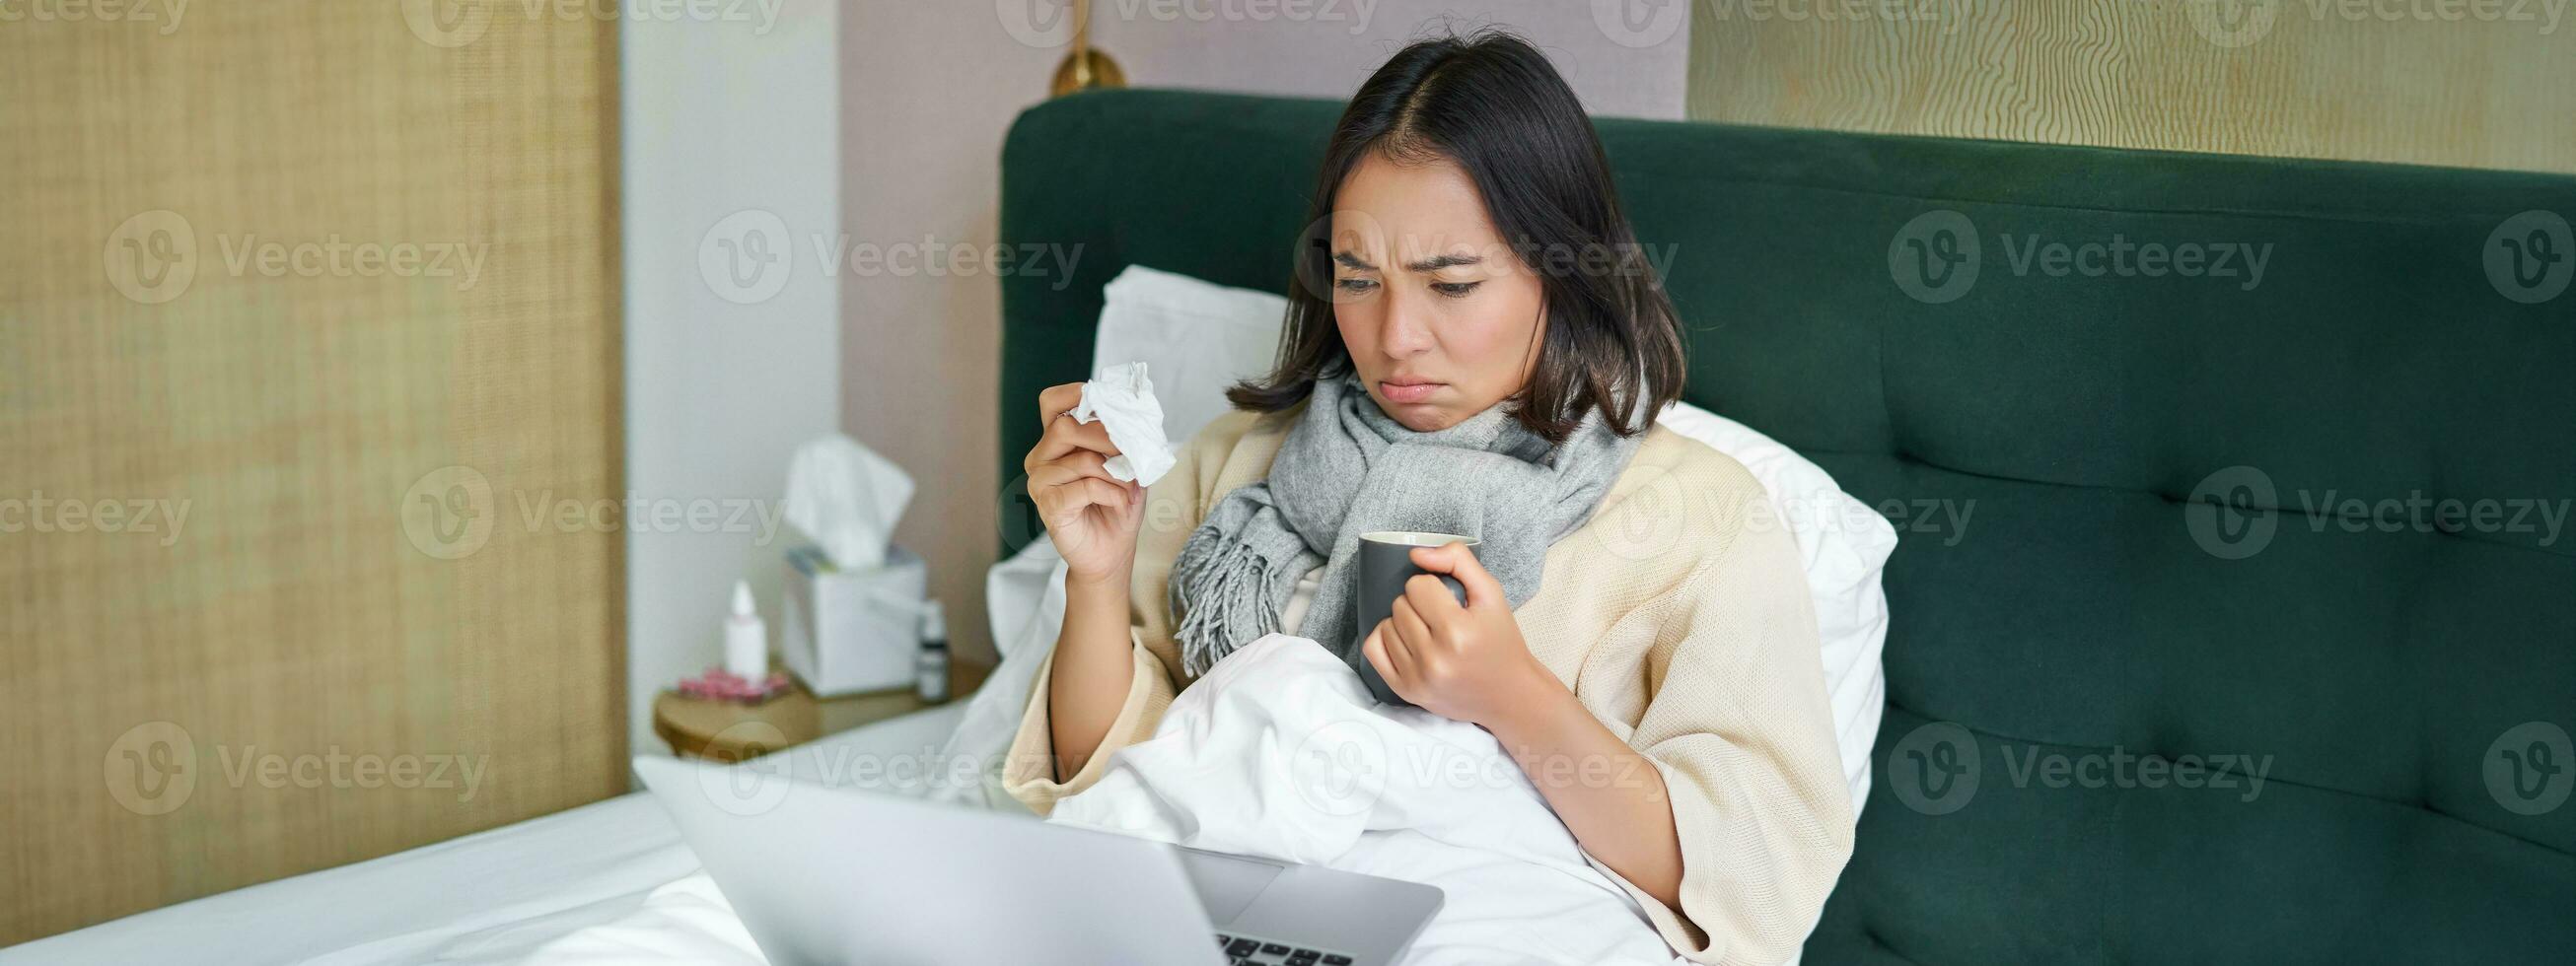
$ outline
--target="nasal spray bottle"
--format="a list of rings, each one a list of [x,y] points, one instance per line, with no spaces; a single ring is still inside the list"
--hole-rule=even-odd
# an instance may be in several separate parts
[[[756,612],[753,595],[746,581],[738,581],[734,589],[730,615],[725,624],[725,669],[731,674],[757,684],[766,680],[769,674],[768,650],[764,623]]]
[[[939,703],[949,700],[949,649],[943,609],[939,601],[930,599],[924,603],[920,628],[921,643],[917,661],[917,695],[924,703]]]

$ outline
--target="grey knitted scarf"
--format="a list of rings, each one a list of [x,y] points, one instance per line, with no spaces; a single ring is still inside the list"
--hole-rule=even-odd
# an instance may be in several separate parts
[[[1449,428],[1415,432],[1384,413],[1354,375],[1318,379],[1305,408],[1284,440],[1266,479],[1231,490],[1193,532],[1174,564],[1169,586],[1185,673],[1197,677],[1238,646],[1278,630],[1281,612],[1302,576],[1320,563],[1326,567],[1298,634],[1324,644],[1356,669],[1363,662],[1355,638],[1355,550],[1361,533],[1382,530],[1430,531],[1476,537],[1479,562],[1497,579],[1514,608],[1538,593],[1548,547],[1585,523],[1634,454],[1640,438],[1616,436],[1595,410],[1564,443],[1556,446],[1517,423],[1500,403]]]

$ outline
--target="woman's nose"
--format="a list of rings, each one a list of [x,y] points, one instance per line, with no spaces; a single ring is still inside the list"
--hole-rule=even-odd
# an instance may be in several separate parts
[[[1389,293],[1388,309],[1383,318],[1380,342],[1381,350],[1390,357],[1407,357],[1427,351],[1435,345],[1429,326],[1428,314],[1415,298],[1403,293]]]

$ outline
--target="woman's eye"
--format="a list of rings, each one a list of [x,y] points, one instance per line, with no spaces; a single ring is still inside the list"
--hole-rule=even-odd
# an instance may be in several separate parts
[[[1336,280],[1335,284],[1337,288],[1345,292],[1358,293],[1369,291],[1377,284],[1374,280],[1363,278],[1342,278]]]
[[[1431,287],[1440,294],[1450,297],[1463,297],[1482,284],[1481,280],[1474,282],[1451,282],[1433,283]]]

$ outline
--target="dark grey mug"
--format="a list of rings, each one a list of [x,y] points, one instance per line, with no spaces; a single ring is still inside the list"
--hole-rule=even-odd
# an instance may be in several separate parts
[[[1361,534],[1356,569],[1356,596],[1357,630],[1349,648],[1354,665],[1372,694],[1381,701],[1400,706],[1412,706],[1389,687],[1361,650],[1369,633],[1390,617],[1394,601],[1403,594],[1406,582],[1415,575],[1430,573],[1412,562],[1410,552],[1417,547],[1434,547],[1463,542],[1473,554],[1478,539],[1450,534],[1412,531],[1374,531]],[[1447,574],[1435,574],[1463,606],[1466,597],[1462,583]]]

